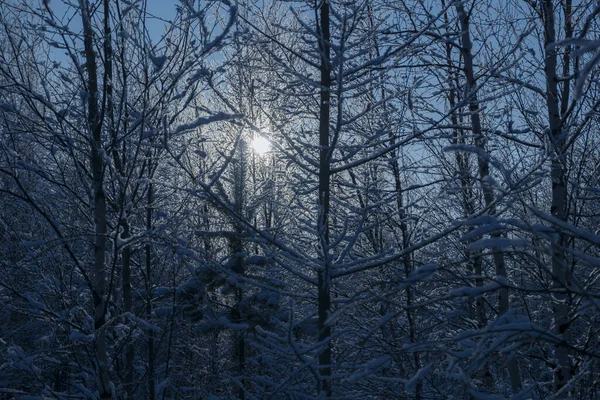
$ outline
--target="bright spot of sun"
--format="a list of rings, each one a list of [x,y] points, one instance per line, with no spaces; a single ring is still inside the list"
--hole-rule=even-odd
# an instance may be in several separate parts
[[[265,154],[269,151],[271,146],[269,141],[265,138],[261,136],[257,136],[252,142],[252,147],[256,153],[260,155],[264,155]]]

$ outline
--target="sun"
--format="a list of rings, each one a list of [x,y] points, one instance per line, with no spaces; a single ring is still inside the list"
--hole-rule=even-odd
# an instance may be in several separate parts
[[[270,141],[265,138],[261,136],[257,136],[252,142],[252,147],[255,152],[261,156],[265,154],[270,150],[271,146]]]

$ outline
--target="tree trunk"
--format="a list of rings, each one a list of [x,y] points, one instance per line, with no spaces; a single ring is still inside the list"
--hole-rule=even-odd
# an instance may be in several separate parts
[[[409,248],[410,244],[410,235],[406,221],[407,215],[404,207],[403,190],[397,158],[392,156],[391,162],[394,176],[396,193],[396,198],[403,244],[403,250]],[[406,311],[409,328],[409,333],[410,343],[417,344],[417,329],[412,308],[412,298],[413,294],[409,285],[406,289]],[[413,266],[410,253],[406,253],[402,258],[405,275],[407,278],[413,270]],[[420,352],[414,350],[413,355],[413,359],[415,366],[415,370],[419,371],[421,367]],[[415,387],[415,400],[422,400],[422,381],[419,380]]]
[[[331,327],[326,324],[330,311],[331,298],[330,289],[330,263],[329,246],[330,242],[329,231],[330,191],[330,169],[331,151],[329,141],[331,70],[330,61],[330,43],[329,0],[323,0],[320,7],[320,18],[317,24],[317,33],[319,37],[319,48],[321,53],[320,74],[320,85],[319,141],[320,151],[318,197],[318,215],[317,228],[323,255],[323,264],[321,269],[318,273],[318,324],[319,334],[318,339],[323,347],[318,356],[319,372],[318,393],[328,398],[332,397],[331,367],[332,353],[331,334]]]
[[[131,269],[131,250],[129,245],[127,245],[123,248],[122,257],[122,279],[123,301],[123,311],[126,313],[133,313],[132,302]],[[133,377],[134,348],[130,337],[125,345],[124,364],[125,375],[124,378],[124,382],[125,400],[132,400],[134,392]],[[122,220],[123,231],[121,236],[123,240],[127,240],[130,236],[130,228],[126,216]]]
[[[239,146],[239,157],[234,166],[234,181],[233,206],[235,214],[240,217],[245,217],[244,212],[246,193],[246,164],[247,160],[246,147],[246,143],[244,139],[240,139]],[[243,253],[244,249],[244,243],[242,237],[244,231],[243,226],[234,221],[235,236],[230,237],[229,242],[231,254],[235,261],[232,268],[234,273],[241,276],[245,274]],[[245,389],[246,381],[244,376],[245,372],[246,357],[245,352],[245,331],[242,329],[237,332],[235,353],[237,357],[237,367],[241,386],[238,391],[238,399],[245,400]],[[246,317],[243,308],[244,293],[243,288],[239,287],[235,289],[236,303],[232,311],[235,323],[242,324]]]
[[[456,8],[461,27],[462,45],[461,50],[463,57],[465,78],[467,83],[466,92],[469,96],[468,100],[471,123],[475,140],[475,144],[481,151],[485,152],[485,145],[486,139],[482,130],[477,91],[477,82],[475,77],[472,50],[472,45],[470,35],[469,16],[465,11],[463,3],[457,3]],[[498,293],[498,306],[499,316],[509,311],[509,297],[507,285],[507,274],[504,253],[496,248],[492,248],[493,261],[496,272],[496,278],[502,285]],[[485,205],[487,209],[487,214],[495,215],[494,196],[493,189],[488,179],[490,171],[489,162],[484,157],[478,157],[479,180],[482,188]],[[508,362],[508,370],[513,392],[517,392],[521,386],[521,378],[518,364],[516,358],[510,358]],[[501,233],[493,232],[490,236],[495,239],[501,238]]]
[[[155,343],[154,332],[151,328],[147,330],[148,340],[148,362],[147,379],[149,400],[156,400],[155,370]],[[151,321],[153,308],[152,301],[152,247],[150,243],[147,243],[145,247],[145,264],[146,286],[146,293],[147,297],[146,302],[146,317],[149,323]],[[152,220],[154,196],[153,184],[149,182],[147,196],[146,223],[147,234],[150,234],[152,227]]]
[[[109,135],[113,143],[117,143],[118,139],[117,129],[115,125],[113,90],[113,62],[112,31],[110,23],[110,0],[104,0],[103,5],[104,17],[103,15],[104,29],[104,84],[106,111]],[[133,313],[133,305],[131,279],[131,250],[128,244],[123,248],[121,256],[122,276],[123,304],[123,311],[126,313]],[[133,375],[134,348],[130,337],[125,344],[124,359],[124,375],[123,379],[124,395],[126,400],[132,400],[134,386]],[[121,236],[122,240],[127,240],[130,236],[130,228],[125,209],[126,201],[127,189],[124,184],[121,190],[121,200],[120,198],[121,215],[120,224],[123,229]],[[120,159],[116,148],[113,152],[113,159],[115,162],[115,166],[121,178],[126,181],[125,164],[125,153]],[[120,56],[124,63],[124,45]],[[122,82],[126,82],[126,78]]]
[[[557,66],[557,56],[556,49],[548,47],[556,41],[554,9],[554,1],[546,0],[542,4],[542,13],[544,20],[544,34],[546,53],[545,61],[546,87],[547,94],[546,98],[549,126],[549,140],[552,152],[551,169],[551,215],[562,221],[566,221],[566,192],[565,147],[566,141],[562,131],[562,126],[559,105]],[[556,390],[562,389],[570,379],[569,353],[567,346],[569,339],[568,329],[569,323],[567,296],[566,291],[568,280],[568,269],[566,264],[565,247],[565,237],[558,229],[551,239],[552,257],[552,274],[554,294],[553,312],[555,333],[562,339],[555,347],[555,358],[558,363],[554,378],[554,385]],[[568,102],[567,98],[561,101]]]
[[[468,155],[462,152],[456,151],[455,156],[459,176],[461,191],[463,199],[462,207],[467,218],[474,215],[476,207],[472,180],[470,177],[470,165]],[[483,287],[482,255],[480,250],[470,250],[467,245],[465,249],[465,254],[468,261],[468,267],[469,271],[474,277],[474,283],[476,287]],[[460,113],[456,110],[457,105],[457,98],[456,89],[451,85],[449,92],[449,105],[453,111],[450,116],[453,127],[454,125],[453,133],[452,144],[457,145],[466,143],[459,127],[463,122],[458,116]],[[469,313],[471,318],[477,321],[477,326],[480,330],[487,324],[486,309],[486,302],[483,296],[476,297],[473,308],[473,301],[469,299]],[[452,75],[450,81],[455,80],[458,88],[458,74],[453,72],[452,53],[452,43],[446,42],[446,54],[449,71]],[[488,364],[486,364],[482,370],[484,386],[490,388],[493,386],[493,378]],[[449,17],[444,13],[445,25],[449,27]],[[446,7],[445,1],[441,0],[442,7]],[[467,230],[471,231],[475,228],[471,227]]]
[[[84,46],[88,84],[87,91],[87,103],[88,111],[87,120],[89,129],[91,133],[91,145],[90,168],[92,172],[92,181],[95,233],[93,273],[93,286],[95,341],[96,367],[99,393],[101,399],[108,399],[112,398],[110,386],[109,370],[106,343],[105,320],[107,303],[106,294],[106,267],[105,262],[107,223],[106,218],[106,198],[103,185],[104,171],[104,166],[102,142],[102,121],[99,112],[98,102],[100,94],[98,90],[98,76],[95,51],[93,42],[94,38],[88,1],[79,0],[84,36]]]

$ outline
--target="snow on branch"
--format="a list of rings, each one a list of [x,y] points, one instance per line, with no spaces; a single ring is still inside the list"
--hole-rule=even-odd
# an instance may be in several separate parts
[[[589,40],[581,38],[571,38],[552,43],[547,46],[547,51],[554,51],[560,47],[567,47],[574,46],[576,50],[573,50],[569,53],[570,57],[575,58],[583,56],[590,53],[594,53],[591,59],[586,63],[579,70],[575,72],[576,79],[575,94],[575,99],[577,100],[581,98],[584,83],[588,78],[592,72],[600,63],[600,51],[597,50],[600,48],[600,40]]]
[[[177,127],[173,133],[177,135],[182,133],[196,129],[204,125],[210,124],[210,123],[226,121],[236,119],[240,119],[244,118],[244,114],[234,114],[218,113],[211,116],[205,117],[200,117],[190,123],[181,125]]]

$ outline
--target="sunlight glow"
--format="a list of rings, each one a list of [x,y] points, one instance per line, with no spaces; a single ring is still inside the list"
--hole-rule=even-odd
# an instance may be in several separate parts
[[[270,150],[271,146],[270,142],[265,138],[261,136],[257,136],[252,142],[252,147],[257,154],[262,155],[266,154],[269,150]]]

